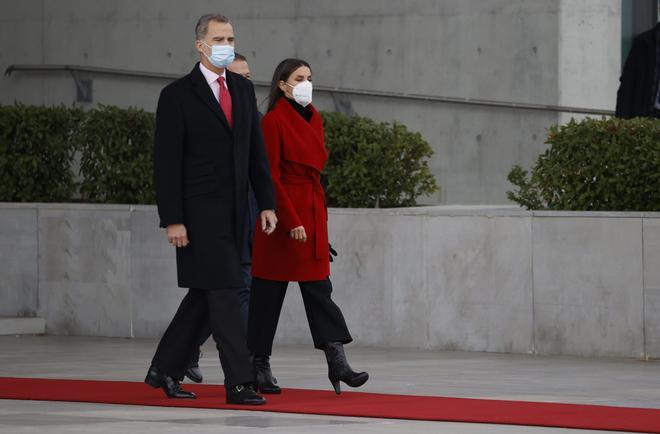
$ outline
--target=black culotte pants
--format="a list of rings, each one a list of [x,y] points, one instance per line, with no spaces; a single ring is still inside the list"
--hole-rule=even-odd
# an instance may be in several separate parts
[[[151,364],[171,377],[182,380],[192,352],[198,350],[200,332],[208,324],[218,349],[221,364],[225,377],[225,384],[230,387],[241,384],[254,382],[254,373],[244,334],[241,328],[239,300],[236,289],[205,290],[201,289],[190,289],[182,301],[173,319],[161,339]]]
[[[252,282],[248,320],[248,346],[253,355],[270,355],[272,351],[272,346],[287,288],[289,282],[260,279],[255,277]],[[352,339],[341,311],[331,298],[332,285],[329,279],[318,281],[298,282],[300,287],[307,317],[315,348],[321,349],[329,342],[340,342],[344,344],[350,343]]]

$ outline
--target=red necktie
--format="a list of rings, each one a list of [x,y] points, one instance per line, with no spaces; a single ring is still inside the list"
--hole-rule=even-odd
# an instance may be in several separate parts
[[[224,113],[230,127],[233,128],[232,107],[232,102],[230,93],[225,85],[225,78],[221,76],[217,79],[220,85],[219,96],[220,104],[221,108]]]

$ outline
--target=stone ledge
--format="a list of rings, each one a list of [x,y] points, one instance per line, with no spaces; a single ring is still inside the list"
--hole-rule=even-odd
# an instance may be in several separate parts
[[[0,335],[32,335],[45,334],[45,320],[42,318],[14,317],[0,317]]]
[[[329,208],[329,213],[339,215],[381,215],[404,216],[437,216],[460,217],[466,216],[475,217],[561,217],[584,218],[644,218],[651,219],[660,218],[660,212],[608,211],[553,211],[543,210],[533,211],[525,210],[515,205],[436,205],[401,208]],[[96,211],[156,212],[156,205],[124,204],[59,203],[28,203],[0,202],[0,209],[31,209],[35,210]]]

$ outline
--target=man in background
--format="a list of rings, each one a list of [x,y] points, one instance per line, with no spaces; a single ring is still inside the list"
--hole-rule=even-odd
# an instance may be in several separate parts
[[[620,80],[620,87],[617,95],[616,116],[621,118],[650,117],[660,118],[660,23],[654,28],[635,37],[630,53],[626,60]]]

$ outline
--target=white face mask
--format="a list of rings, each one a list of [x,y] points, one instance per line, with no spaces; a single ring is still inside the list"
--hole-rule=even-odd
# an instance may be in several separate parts
[[[304,107],[310,104],[312,100],[313,87],[311,82],[307,80],[301,82],[294,86],[288,83],[285,83],[291,87],[292,87],[292,94],[296,102]]]

